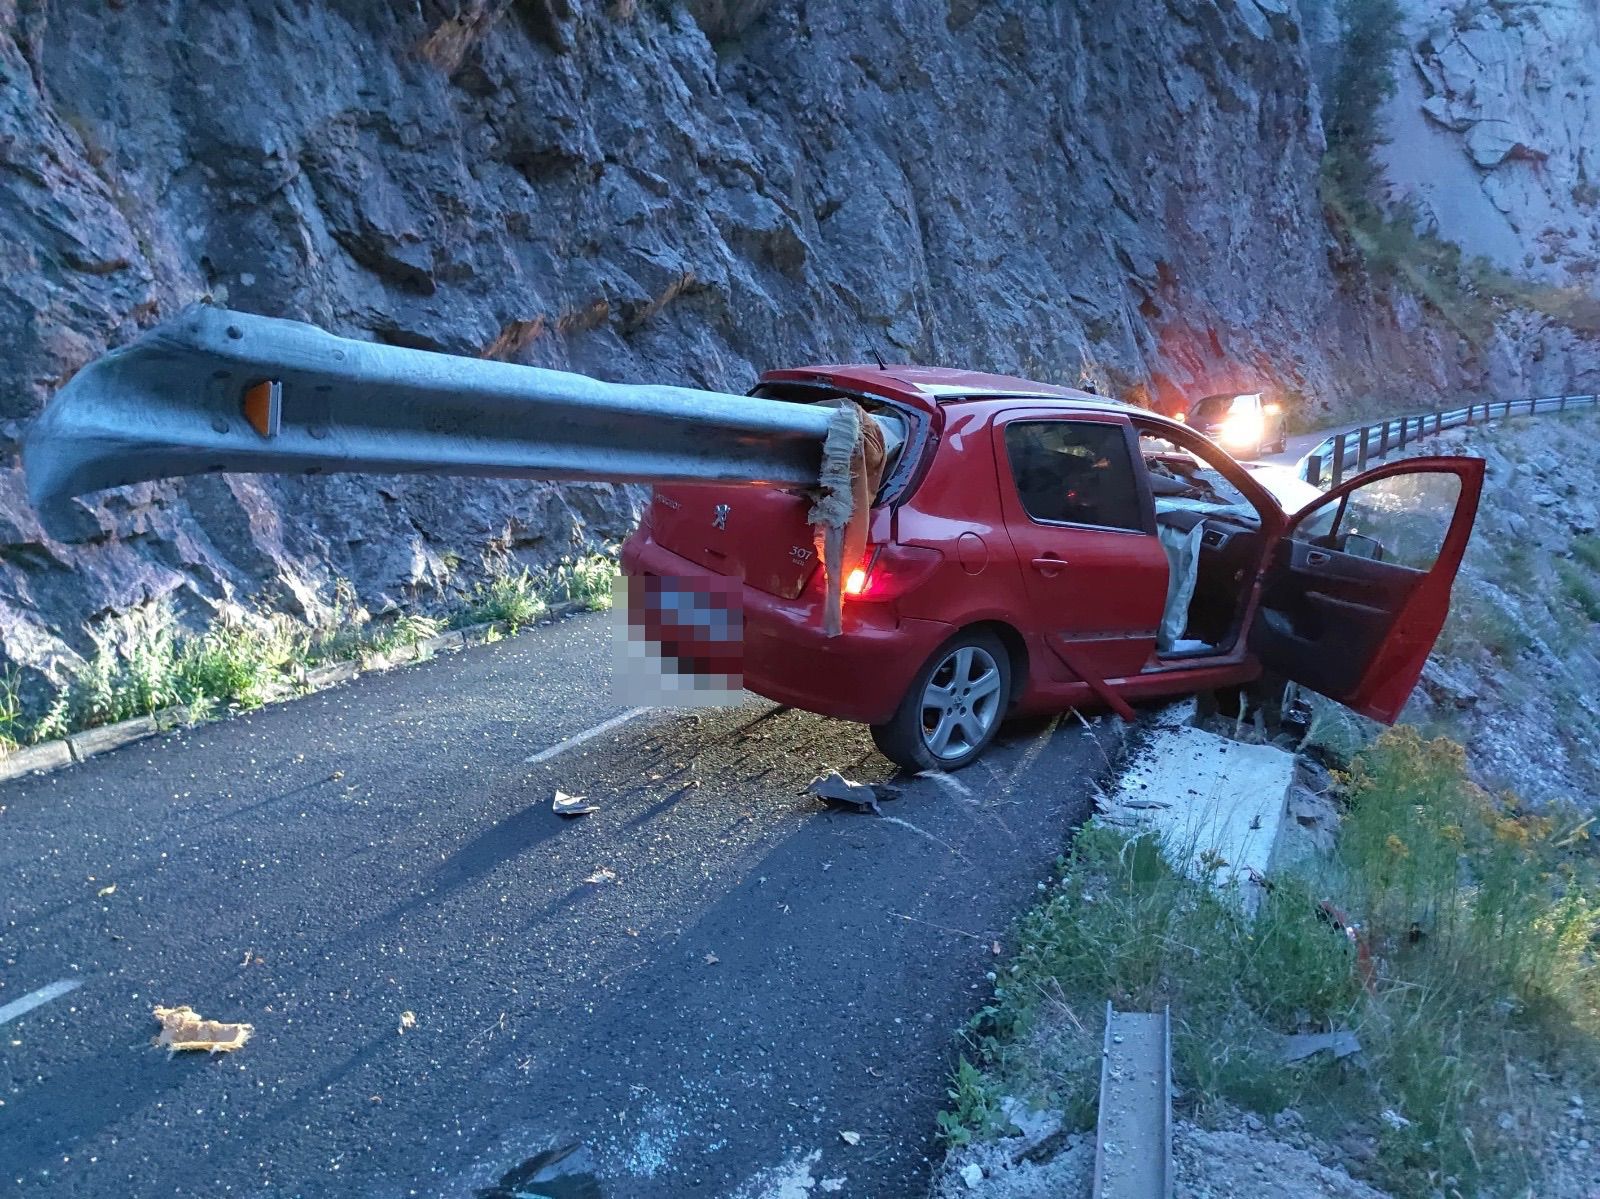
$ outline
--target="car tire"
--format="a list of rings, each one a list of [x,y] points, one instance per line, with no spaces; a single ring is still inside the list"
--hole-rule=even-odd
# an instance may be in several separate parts
[[[992,742],[1009,707],[1011,694],[1011,662],[1005,647],[995,635],[981,630],[958,634],[935,651],[918,672],[895,714],[886,722],[870,726],[873,739],[882,754],[907,772],[959,770],[977,759]]]

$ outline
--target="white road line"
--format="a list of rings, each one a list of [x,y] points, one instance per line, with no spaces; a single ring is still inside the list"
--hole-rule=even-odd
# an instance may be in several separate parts
[[[623,713],[587,730],[566,739],[525,759],[528,764],[537,764],[551,759],[594,738],[604,734],[626,723],[651,710],[649,707],[638,707]]]
[[[76,989],[83,984],[81,979],[65,979],[48,985],[26,995],[10,1003],[0,1007],[0,1026],[31,1011],[36,1008]]]

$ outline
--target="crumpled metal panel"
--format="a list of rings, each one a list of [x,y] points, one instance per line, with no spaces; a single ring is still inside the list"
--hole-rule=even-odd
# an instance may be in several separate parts
[[[678,387],[605,383],[582,375],[345,339],[306,324],[198,305],[84,368],[58,393],[23,438],[23,458],[31,501],[46,518],[72,496],[137,482],[207,472],[409,472],[494,477],[632,482],[748,482],[816,485],[830,409]],[[252,386],[269,381],[282,384],[270,410],[260,392],[247,420],[245,394]]]

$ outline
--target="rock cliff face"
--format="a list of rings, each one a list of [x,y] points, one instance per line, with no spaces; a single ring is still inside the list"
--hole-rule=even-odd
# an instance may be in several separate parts
[[[1548,0],[1494,6],[1463,0],[1409,0],[1408,50],[1397,74],[1399,89],[1386,115],[1392,139],[1383,161],[1394,198],[1411,199],[1440,235],[1511,270],[1554,284],[1600,288],[1600,17],[1592,0]]]
[[[297,5],[174,0],[98,5],[0,0],[0,660],[40,665],[84,644],[83,621],[165,596],[195,620],[221,600],[253,597],[313,615],[342,576],[373,606],[430,601],[489,547],[531,560],[628,530],[635,497],[618,489],[414,479],[215,478],[133,488],[84,507],[85,538],[67,545],[46,537],[24,501],[14,439],[60,384],[90,358],[199,297],[392,343],[640,379],[744,390],[765,367],[883,355],[1095,382],[1135,399],[1175,401],[1182,391],[1267,381],[1302,391],[1314,407],[1360,392],[1429,397],[1477,380],[1413,303],[1390,304],[1341,273],[1318,199],[1319,106],[1295,0],[872,0],[858,6],[779,0],[424,0],[402,5],[326,0]]]
[[[1591,0],[1527,0],[1492,4],[1477,0],[1402,0],[1407,46],[1396,66],[1397,92],[1382,116],[1389,142],[1380,155],[1390,203],[1411,203],[1426,230],[1524,280],[1570,293],[1563,303],[1600,299],[1600,11]],[[1483,360],[1485,390],[1498,396],[1595,388],[1595,346],[1559,322],[1508,314]]]

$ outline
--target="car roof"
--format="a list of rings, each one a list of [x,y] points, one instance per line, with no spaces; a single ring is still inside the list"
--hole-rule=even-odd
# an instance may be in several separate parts
[[[767,372],[762,379],[779,380],[819,379],[847,388],[870,392],[913,395],[936,404],[999,398],[1036,398],[1071,401],[1074,405],[1092,409],[1145,412],[1136,406],[1072,388],[1011,376],[953,368],[901,365],[830,364],[816,365]]]

